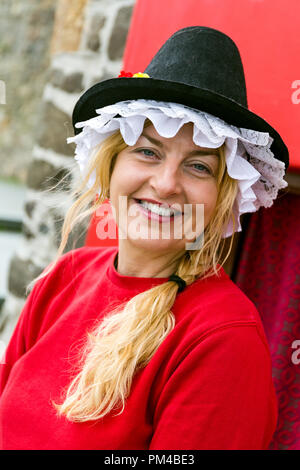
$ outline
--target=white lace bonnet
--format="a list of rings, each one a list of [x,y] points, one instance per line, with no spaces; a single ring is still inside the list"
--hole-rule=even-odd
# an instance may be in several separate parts
[[[221,147],[225,141],[225,155],[228,174],[233,178],[238,180],[238,191],[233,210],[236,223],[235,230],[231,219],[223,234],[223,238],[231,236],[234,231],[241,231],[240,216],[245,213],[255,212],[261,207],[270,207],[277,196],[279,190],[287,186],[287,182],[283,179],[285,171],[285,164],[276,158],[270,149],[273,139],[268,133],[249,129],[235,127],[208,113],[196,110],[181,104],[140,99],[119,102],[96,110],[98,115],[86,121],[76,123],[76,127],[84,129],[80,133],[67,139],[68,143],[76,143],[75,158],[84,176],[92,151],[106,138],[119,129],[125,142],[129,146],[135,145],[143,130],[144,123],[147,117],[151,122],[159,135],[167,138],[174,137],[182,126],[190,121],[194,124],[193,133],[193,141],[198,146],[214,148]],[[88,183],[89,188],[93,185],[96,177],[93,173]]]

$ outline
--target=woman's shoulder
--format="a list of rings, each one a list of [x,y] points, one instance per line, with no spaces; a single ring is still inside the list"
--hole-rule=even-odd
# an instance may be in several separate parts
[[[261,316],[254,303],[230,278],[222,268],[217,276],[212,276],[205,279],[198,279],[179,295],[172,310],[176,319],[176,341],[179,351],[187,352],[194,349],[197,345],[206,344],[212,341],[216,344],[228,342],[228,348],[236,348],[237,342],[241,341],[246,346],[259,348],[259,344],[266,353],[269,361],[270,357],[269,347]]]
[[[204,279],[198,279],[192,284],[178,297],[178,301],[176,306],[178,310],[178,318],[187,319],[193,328],[207,331],[211,331],[217,328],[250,324],[256,325],[260,330],[262,326],[261,317],[254,303],[231,279],[222,267],[217,275],[213,275]]]
[[[61,255],[56,261],[54,260],[45,268],[44,272],[46,275],[41,280],[36,283],[41,285],[44,284],[48,284],[52,282],[59,283],[61,281],[64,283],[68,282],[70,278],[74,279],[75,276],[83,272],[83,271],[92,269],[97,266],[97,268],[105,265],[108,260],[112,257],[117,250],[117,247],[95,247],[83,246],[69,251]]]
[[[68,289],[76,288],[76,285],[80,285],[83,279],[88,280],[91,276],[100,275],[101,269],[104,270],[110,258],[114,256],[116,248],[112,247],[90,247],[84,246],[69,251],[61,255],[56,261],[54,259],[45,269],[40,278],[37,279],[31,288],[27,299],[33,304],[37,302],[47,302],[51,299],[55,298]]]
[[[107,260],[114,254],[117,252],[117,247],[84,246],[71,250],[65,253],[60,257],[58,261],[57,266],[59,268],[63,266],[67,268],[74,268],[79,269],[85,266],[99,262],[103,262]]]
[[[112,247],[90,247],[85,246],[68,251],[60,256],[55,264],[51,263],[45,268],[45,275],[36,281],[27,299],[21,315],[26,318],[26,323],[30,325],[35,331],[39,332],[53,325],[64,309],[64,302],[73,301],[76,303],[76,294],[84,282],[86,286],[91,284],[91,276],[99,275],[101,267],[105,268],[110,257],[114,256],[116,248]],[[55,304],[55,308],[50,307]]]

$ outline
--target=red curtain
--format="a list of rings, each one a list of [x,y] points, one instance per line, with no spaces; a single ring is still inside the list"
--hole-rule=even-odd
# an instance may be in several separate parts
[[[262,209],[251,215],[238,257],[236,268],[233,280],[255,304],[262,318],[271,351],[273,370],[273,376],[279,403],[279,416],[277,428],[270,449],[287,450],[300,450],[300,236],[300,196],[294,194],[282,193],[271,208]]]

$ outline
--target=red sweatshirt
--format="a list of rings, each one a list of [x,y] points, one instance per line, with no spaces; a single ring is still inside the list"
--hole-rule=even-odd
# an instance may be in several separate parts
[[[2,449],[71,449],[138,450],[267,449],[275,429],[277,418],[277,402],[271,374],[271,362],[269,349],[258,312],[252,303],[222,270],[221,276],[197,281],[178,294],[172,310],[176,320],[175,326],[160,346],[147,366],[136,374],[123,413],[117,417],[110,414],[95,422],[73,423],[62,417],[58,417],[50,399],[59,402],[62,389],[69,384],[76,356],[86,337],[86,332],[99,320],[110,302],[123,301],[155,285],[165,282],[167,278],[140,278],[121,275],[115,270],[113,262],[118,251],[116,247],[100,248],[83,247],[65,254],[51,273],[37,283],[27,300],[6,351],[6,356],[1,373],[0,424]]]

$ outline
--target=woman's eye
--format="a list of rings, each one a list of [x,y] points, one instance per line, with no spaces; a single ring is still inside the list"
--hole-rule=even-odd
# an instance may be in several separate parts
[[[209,168],[204,165],[200,163],[196,163],[191,165],[194,167],[198,167],[197,170],[198,171],[203,172],[203,171],[208,173],[210,174],[211,172]]]
[[[156,155],[152,150],[146,149],[139,149],[138,152],[144,154],[146,156],[153,157],[151,156],[156,156]]]

